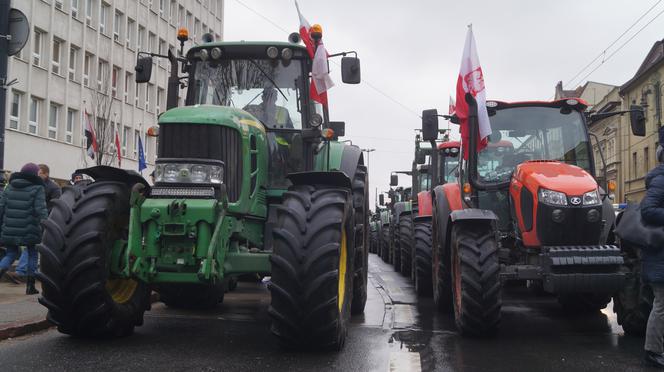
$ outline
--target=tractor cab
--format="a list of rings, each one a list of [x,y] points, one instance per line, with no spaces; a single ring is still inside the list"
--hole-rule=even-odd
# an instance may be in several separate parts
[[[440,182],[441,184],[450,183],[454,183],[457,181],[459,174],[459,166],[460,141],[446,141],[438,144],[438,161]]]

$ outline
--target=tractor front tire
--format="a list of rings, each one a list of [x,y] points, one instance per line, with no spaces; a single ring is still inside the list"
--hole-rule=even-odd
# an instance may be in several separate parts
[[[451,271],[451,259],[448,247],[449,243],[447,231],[442,231],[441,226],[442,217],[439,215],[434,203],[434,210],[431,235],[432,241],[432,275],[431,273],[433,296],[434,302],[439,312],[449,314],[453,312],[453,303]]]
[[[640,271],[636,271],[621,290],[613,296],[613,310],[617,317],[617,321],[622,327],[626,334],[634,336],[644,336],[649,315],[651,311],[654,299],[654,295],[650,286],[641,282]]]
[[[432,235],[432,227],[430,219],[422,221],[416,221],[414,225],[414,240],[413,259],[414,283],[417,295],[428,297],[432,295]]]
[[[391,262],[396,272],[400,272],[401,268],[401,264],[400,243],[399,245],[400,239],[399,226],[395,223],[390,223],[391,231],[391,235],[392,237],[390,241],[390,252]]]
[[[350,190],[324,186],[295,185],[283,194],[283,201],[277,210],[278,219],[274,229],[274,250],[271,257],[272,277],[269,287],[272,298],[268,312],[272,318],[271,331],[285,348],[296,349],[339,350],[344,346],[350,316],[353,291],[354,237],[354,224],[351,194]]]
[[[390,263],[389,249],[390,245],[389,232],[389,225],[382,225],[380,231],[380,238],[381,240],[379,249],[380,251],[380,256],[383,261],[388,264]]]
[[[399,230],[399,254],[401,255],[400,262],[400,272],[405,276],[409,278],[411,277],[412,258],[413,241],[412,218],[412,213],[401,215],[398,228]]]
[[[110,257],[116,244],[127,239],[129,216],[129,187],[123,183],[110,181],[96,182],[65,187],[61,197],[53,201],[53,208],[48,219],[44,223],[44,232],[42,242],[38,247],[41,257],[41,270],[37,275],[42,282],[43,292],[39,302],[49,309],[47,317],[62,333],[84,337],[116,337],[131,334],[136,326],[142,324],[144,311],[149,308],[149,287],[140,281],[112,276],[110,268]]]
[[[496,329],[501,317],[501,284],[499,276],[500,269],[497,244],[493,228],[485,223],[474,223],[467,222],[453,225],[451,238],[452,248],[452,276],[455,322],[460,332],[465,335],[481,336],[491,333]]]
[[[608,304],[611,300],[611,295],[609,294],[581,293],[576,294],[566,294],[558,296],[558,301],[565,311],[576,314],[579,313],[590,313],[597,312],[607,307]]]
[[[351,315],[363,314],[367,299],[368,267],[369,239],[369,198],[367,168],[363,165],[359,165],[356,171],[352,185],[355,228],[355,256],[353,286],[353,294],[351,306]]]
[[[176,283],[160,286],[159,289],[160,301],[167,305],[168,307],[186,309],[212,309],[223,302],[225,290],[223,283],[215,285],[187,284]]]

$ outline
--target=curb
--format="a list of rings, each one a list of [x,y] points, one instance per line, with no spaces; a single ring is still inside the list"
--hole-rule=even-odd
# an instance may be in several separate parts
[[[56,327],[51,322],[45,319],[37,319],[35,320],[16,322],[4,328],[0,328],[0,341],[6,340],[6,339],[19,337],[28,334],[44,330],[49,328]],[[159,301],[159,294],[153,291],[150,296],[150,304],[152,304]]]

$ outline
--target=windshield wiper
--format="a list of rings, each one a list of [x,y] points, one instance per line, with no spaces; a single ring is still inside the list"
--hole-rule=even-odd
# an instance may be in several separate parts
[[[251,59],[247,60],[250,62],[259,69],[259,70],[273,85],[279,92],[286,101],[287,103],[288,101],[288,100],[284,93],[281,90],[270,76],[266,73],[263,70],[254,60],[249,60]]]

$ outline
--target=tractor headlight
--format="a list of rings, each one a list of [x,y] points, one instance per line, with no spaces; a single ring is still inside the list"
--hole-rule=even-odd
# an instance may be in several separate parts
[[[546,189],[540,188],[538,194],[538,200],[539,202],[551,205],[566,206],[567,204],[567,197],[564,193]]]
[[[155,182],[174,183],[192,183],[215,184],[221,184],[223,179],[223,169],[222,165],[210,164],[172,163],[163,162],[165,163],[158,163],[155,168]]]
[[[599,194],[597,190],[593,190],[593,191],[588,192],[583,195],[583,205],[597,205],[601,204],[601,200],[599,196]]]

